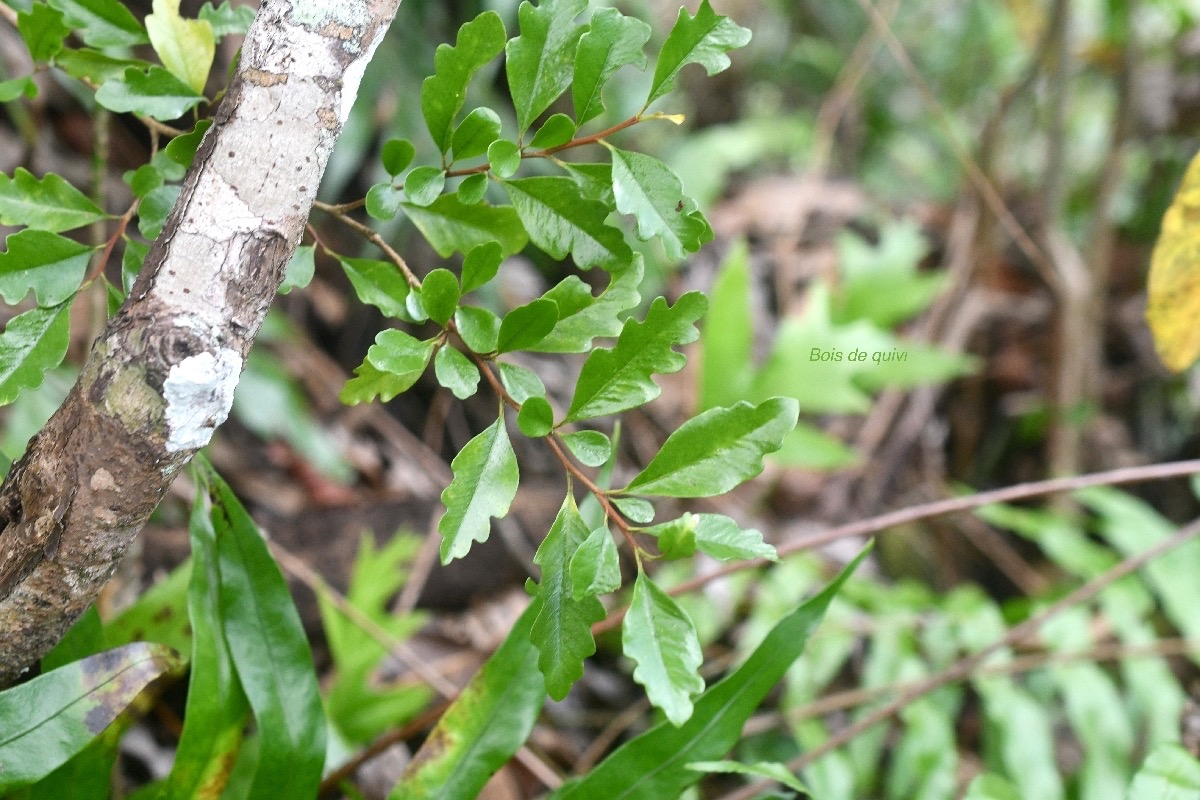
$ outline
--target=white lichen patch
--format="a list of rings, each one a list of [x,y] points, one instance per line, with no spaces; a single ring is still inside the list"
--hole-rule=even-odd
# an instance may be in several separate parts
[[[172,367],[163,386],[165,413],[169,436],[166,446],[168,452],[197,449],[208,444],[214,430],[227,418],[242,367],[242,359],[239,353],[229,348],[220,348],[215,355],[207,352],[188,357]]]

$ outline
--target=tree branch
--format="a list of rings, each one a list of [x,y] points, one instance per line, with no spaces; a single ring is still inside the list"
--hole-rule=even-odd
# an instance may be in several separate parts
[[[300,0],[266,0],[247,34],[237,72],[184,181],[182,192],[124,305],[96,341],[79,379],[60,409],[33,440],[0,489],[0,687],[11,684],[53,646],[93,600],[177,473],[226,417],[245,358],[282,279],[285,265],[299,240],[331,150],[355,98],[362,73],[396,11],[399,0],[366,0],[334,4]]]

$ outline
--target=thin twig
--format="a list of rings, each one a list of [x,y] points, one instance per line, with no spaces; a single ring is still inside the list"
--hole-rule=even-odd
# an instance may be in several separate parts
[[[935,501],[902,509],[844,525],[782,545],[777,550],[779,557],[818,547],[840,539],[881,532],[887,529],[920,520],[956,512],[971,510],[986,505],[1104,485],[1115,485],[1186,476],[1200,472],[1200,459],[1143,466],[1122,468],[1093,474],[1025,483],[956,498]],[[671,587],[669,594],[680,594],[696,590],[715,580],[743,570],[760,568],[773,563],[766,559],[756,559],[727,565]],[[618,626],[625,613],[623,608],[592,627],[595,634]]]
[[[374,244],[387,255],[402,273],[411,288],[419,288],[421,283],[400,254],[386,242],[378,232],[350,216],[338,206],[331,205],[320,201],[314,201],[313,207],[330,214]],[[335,252],[330,254],[336,257]]]

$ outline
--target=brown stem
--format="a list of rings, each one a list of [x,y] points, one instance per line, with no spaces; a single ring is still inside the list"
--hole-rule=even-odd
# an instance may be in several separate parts
[[[315,201],[313,207],[330,214],[374,244],[387,255],[403,274],[410,287],[419,288],[421,283],[400,254],[386,242],[378,232],[348,215],[341,207]]]

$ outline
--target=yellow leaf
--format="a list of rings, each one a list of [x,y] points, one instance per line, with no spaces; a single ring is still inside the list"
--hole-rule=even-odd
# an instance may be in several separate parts
[[[215,38],[212,26],[207,20],[183,19],[179,12],[179,0],[153,0],[153,13],[146,17],[145,24],[152,46],[166,68],[173,74],[197,93],[202,95],[215,54]]]
[[[1200,154],[1190,164],[1175,198],[1164,216],[1160,234],[1153,253],[1148,282],[1148,298],[1147,317],[1160,358],[1173,371],[1181,371],[1192,365],[1200,355]]]

